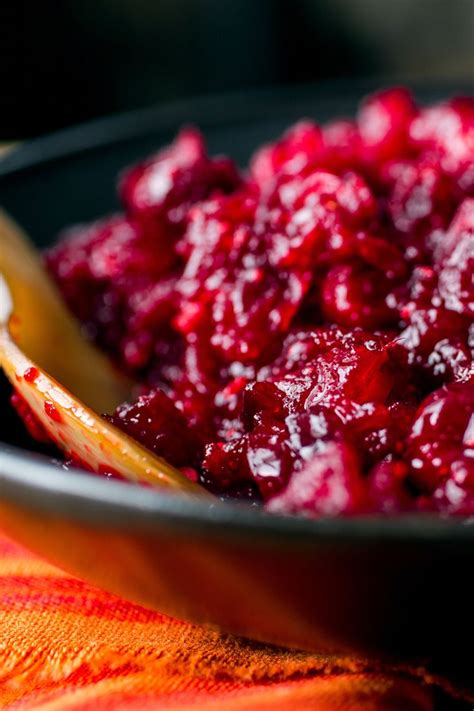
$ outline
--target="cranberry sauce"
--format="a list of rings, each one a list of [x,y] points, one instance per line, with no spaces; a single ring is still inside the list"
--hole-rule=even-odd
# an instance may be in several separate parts
[[[394,87],[364,100],[355,120],[336,120],[322,127],[307,119],[293,126],[277,140],[258,149],[242,175],[230,159],[208,157],[202,136],[196,129],[183,129],[172,145],[124,172],[118,183],[124,213],[70,231],[46,254],[46,264],[69,306],[83,324],[86,334],[108,352],[121,368],[143,383],[143,393],[135,403],[121,405],[111,419],[117,426],[217,494],[263,503],[270,511],[318,516],[421,511],[474,515],[474,99],[460,97],[429,108],[418,108],[408,90]]]

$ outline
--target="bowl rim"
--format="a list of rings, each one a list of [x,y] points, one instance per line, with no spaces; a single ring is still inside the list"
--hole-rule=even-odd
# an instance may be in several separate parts
[[[104,480],[78,469],[64,470],[47,458],[0,442],[0,498],[22,507],[81,522],[91,522],[105,528],[122,528],[126,520],[127,529],[171,527],[206,534],[216,529],[226,535],[245,535],[305,541],[390,542],[420,543],[474,541],[474,517],[445,519],[431,514],[375,515],[347,518],[329,518],[311,519],[300,516],[275,515],[244,504],[199,501],[118,481]],[[39,169],[47,163],[156,132],[175,129],[182,123],[196,122],[206,130],[230,122],[235,125],[261,119],[271,108],[281,119],[296,113],[300,104],[304,116],[309,104],[346,107],[352,102],[354,111],[359,97],[389,82],[375,76],[371,79],[330,81],[287,87],[269,87],[189,99],[100,118],[55,132],[20,144],[0,160],[0,179],[5,180],[14,175]],[[417,94],[441,97],[453,92],[473,92],[474,84],[464,79],[456,83],[451,80],[420,82],[401,77],[388,83],[407,85]]]
[[[440,100],[454,94],[474,94],[474,79],[432,78],[423,79],[406,75],[384,76],[374,75],[355,79],[339,78],[315,82],[290,85],[272,85],[192,97],[103,116],[61,129],[18,143],[13,142],[12,149],[0,157],[0,179],[25,170],[38,168],[46,163],[146,135],[168,130],[177,130],[181,124],[198,123],[203,129],[223,126],[227,121],[235,125],[262,118],[271,111],[282,118],[293,115],[301,109],[300,117],[305,115],[309,105],[314,104],[315,108],[329,108],[340,105],[345,116],[349,105],[355,113],[358,103],[363,96],[387,86],[406,86],[423,100]]]
[[[107,479],[73,468],[65,471],[60,462],[52,462],[50,458],[0,443],[0,498],[24,508],[64,519],[93,524],[104,529],[122,529],[126,520],[127,530],[174,528],[188,532],[209,534],[218,529],[221,535],[243,535],[320,542],[342,541],[371,543],[380,542],[433,543],[474,542],[474,518],[445,518],[430,514],[372,515],[349,517],[309,519],[304,517],[273,514],[247,504],[186,497],[182,494],[143,487],[124,482]]]

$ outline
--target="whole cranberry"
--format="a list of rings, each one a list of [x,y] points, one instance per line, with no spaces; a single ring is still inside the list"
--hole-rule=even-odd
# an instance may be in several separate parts
[[[440,267],[439,280],[439,291],[448,309],[461,313],[474,318],[474,199],[466,199],[462,203],[444,239],[440,241],[435,256],[436,264]]]
[[[331,268],[324,279],[321,292],[322,298],[322,311],[326,320],[339,326],[346,327],[376,328],[388,325],[397,319],[397,311],[389,305],[388,296],[392,287],[389,280],[384,279],[384,274],[375,268],[361,262],[356,261],[348,264],[343,263]]]
[[[408,466],[403,462],[399,460],[392,460],[390,461],[382,461],[375,465],[369,474],[368,479],[368,495],[374,511],[389,514],[395,514],[415,509],[416,505],[416,498],[411,494],[407,485],[407,476],[409,472]]]
[[[388,185],[388,208],[393,225],[400,234],[401,242],[406,256],[411,262],[425,263],[430,261],[433,243],[438,231],[446,229],[452,218],[459,201],[460,193],[452,178],[444,173],[438,160],[424,157],[419,159],[392,162],[385,169],[385,178]]]
[[[474,477],[474,384],[454,383],[442,387],[426,398],[420,406],[408,439],[407,457],[410,467],[412,480],[422,491],[433,492],[441,485],[448,480],[459,475],[460,470],[470,472]]]
[[[447,102],[425,108],[420,113],[411,123],[409,132],[412,145],[419,149],[434,152],[440,159],[443,170],[456,179],[459,186],[466,194],[473,194],[474,186],[474,97],[457,97]]]
[[[199,465],[202,447],[199,436],[190,428],[184,416],[175,406],[165,393],[159,390],[153,390],[148,393],[139,397],[135,402],[119,406],[113,416],[109,417],[110,421],[117,427],[135,439],[156,454],[162,457],[177,467],[191,467]]]
[[[323,139],[325,148],[323,161],[324,167],[331,171],[339,174],[349,170],[355,170],[360,169],[362,162],[362,142],[358,127],[354,121],[346,120],[335,120],[325,125],[323,129]]]
[[[454,381],[469,382],[474,378],[473,345],[471,341],[468,319],[462,315],[444,308],[439,295],[435,293],[433,297],[436,306],[418,308],[416,304],[410,303],[402,312],[403,319],[408,325],[401,331],[398,341],[408,352],[409,364],[420,371],[420,378],[425,381],[424,387],[429,388],[441,383]]]
[[[360,107],[357,119],[358,126],[362,141],[362,148],[366,162],[381,163],[388,160],[406,155],[409,151],[409,131],[411,123],[417,114],[417,109],[409,90],[402,88],[392,88],[369,96]]]
[[[452,472],[449,478],[438,486],[432,497],[434,508],[443,514],[453,515],[474,516],[474,467],[471,460],[467,461],[453,463],[451,468]]]
[[[267,506],[270,512],[292,514],[297,513],[308,516],[331,516],[352,515],[366,511],[368,503],[367,484],[360,471],[359,464],[355,453],[348,445],[329,442],[324,450],[311,459],[299,470],[294,472],[285,491],[271,499]]]
[[[240,184],[240,179],[233,162],[226,158],[210,159],[207,155],[203,137],[195,128],[183,129],[171,145],[143,162],[125,171],[119,182],[119,193],[125,210],[141,222],[149,226],[165,223],[169,227],[181,228],[185,222],[188,211],[193,204],[203,199],[215,191],[226,193],[231,192]],[[172,230],[168,230],[169,237],[173,236]]]
[[[265,191],[270,187],[275,177],[282,173],[293,175],[301,173],[303,169],[317,161],[323,150],[323,141],[321,129],[312,121],[307,120],[299,122],[287,130],[279,140],[274,143],[262,147],[255,153],[250,162],[250,171],[252,176],[261,189]]]
[[[175,312],[176,256],[170,248],[162,248],[159,234],[146,229],[136,221],[118,215],[89,225],[75,228],[64,235],[62,240],[45,255],[46,265],[56,281],[67,304],[84,325],[87,334],[105,348],[123,368],[133,373],[152,366],[156,346],[164,334],[169,335],[169,324]]]
[[[206,474],[221,488],[226,490],[237,482],[246,481],[254,482],[264,500],[280,491],[286,484],[293,468],[293,457],[288,441],[288,435],[283,423],[269,421],[259,423],[250,433],[244,435],[238,440],[224,444],[220,442],[208,445],[203,463]]]

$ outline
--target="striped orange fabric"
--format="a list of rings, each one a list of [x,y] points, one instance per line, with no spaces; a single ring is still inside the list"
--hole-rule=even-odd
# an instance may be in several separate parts
[[[124,601],[65,574],[0,536],[0,708],[42,711],[145,711],[157,708],[176,711],[263,711],[269,709],[273,711],[432,711],[437,705],[432,690],[417,679],[404,675],[376,670],[354,660],[281,650],[245,641],[175,620]]]

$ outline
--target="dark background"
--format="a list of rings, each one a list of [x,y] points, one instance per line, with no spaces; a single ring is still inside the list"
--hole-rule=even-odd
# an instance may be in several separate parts
[[[32,136],[103,114],[191,96],[262,85],[380,75],[385,83],[398,77],[466,80],[474,76],[474,0],[55,0],[0,0],[0,140]]]

